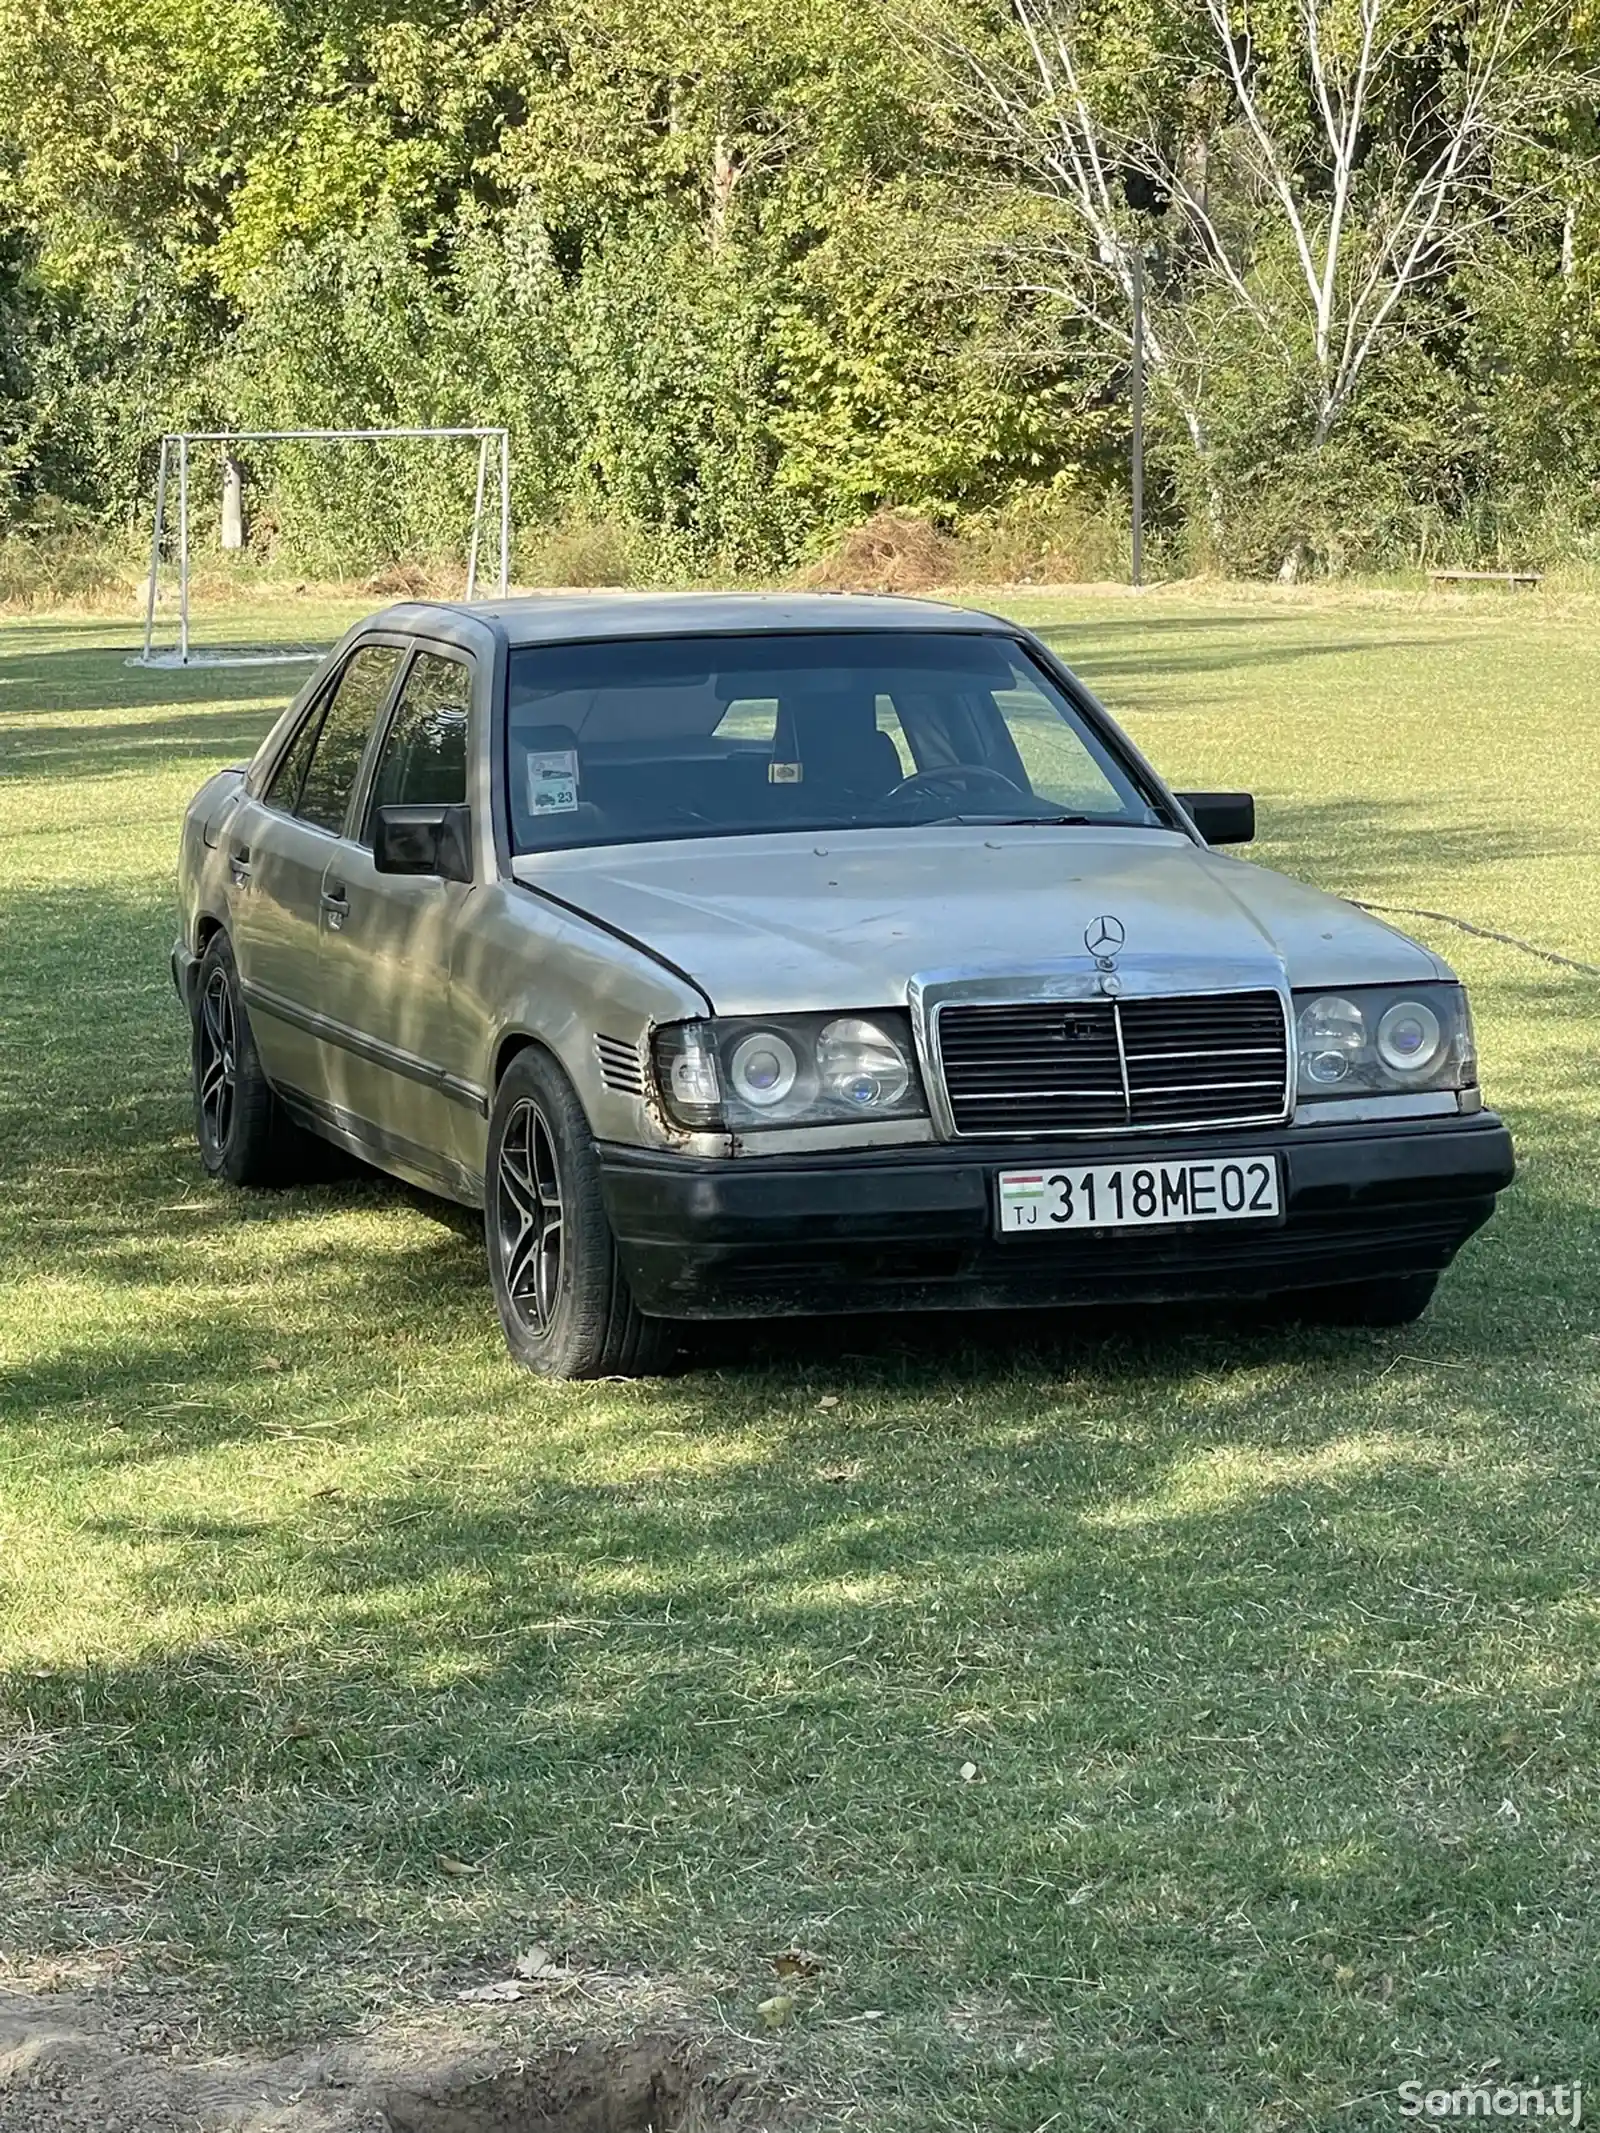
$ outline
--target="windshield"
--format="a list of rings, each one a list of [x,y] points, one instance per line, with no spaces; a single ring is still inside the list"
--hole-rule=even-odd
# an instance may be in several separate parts
[[[518,854],[572,846],[767,832],[909,827],[937,822],[1086,822],[1132,827],[1168,824],[1113,751],[1021,644],[993,634],[841,633],[627,641],[514,649],[509,667],[508,766],[513,845]]]

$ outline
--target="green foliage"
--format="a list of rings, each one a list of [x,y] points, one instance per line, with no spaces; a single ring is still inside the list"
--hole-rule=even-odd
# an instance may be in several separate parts
[[[576,498],[597,514],[655,534],[654,570],[673,576],[749,570],[784,552],[785,530],[771,498],[775,455],[765,415],[770,404],[770,360],[764,343],[765,290],[741,256],[714,252],[662,210],[597,249],[569,293],[568,352],[575,445],[572,479]]]
[[[1006,307],[991,295],[974,296],[957,270],[947,232],[952,202],[902,185],[843,203],[831,229],[799,262],[773,320],[781,392],[776,428],[783,451],[779,482],[807,519],[825,529],[858,521],[886,502],[945,519],[996,502],[1021,482],[1042,483],[1094,452],[1099,424],[1081,405],[1081,386],[1066,363],[1008,347]]]
[[[1028,526],[1061,563],[1102,551],[1099,501],[1127,479],[1127,307],[1083,228],[1052,216],[1027,164],[1052,125],[1011,0],[933,0],[892,35],[868,0],[308,0],[0,0],[0,484],[13,519],[48,495],[121,528],[147,510],[156,436],[178,424],[506,423],[514,433],[514,517],[531,545],[559,529],[604,527],[612,567],[650,578],[788,569],[881,508],[912,510],[948,530],[984,525],[1013,560]],[[1475,174],[1488,199],[1537,198],[1402,307],[1356,389],[1329,403],[1327,358],[1307,329],[1298,261],[1249,166],[1247,131],[1198,11],[1177,0],[1080,0],[1069,18],[1085,94],[1113,141],[1150,142],[1204,192],[1251,301],[1227,303],[1177,221],[1116,214],[1152,248],[1151,512],[1172,555],[1237,571],[1379,565],[1489,543],[1495,551],[1587,537],[1600,461],[1596,312],[1600,217],[1592,107],[1558,90],[1600,47],[1591,13],[1545,14],[1516,51],[1525,127]],[[318,573],[459,554],[472,504],[472,450],[258,454],[255,518],[264,538]],[[1424,0],[1378,90],[1349,208],[1359,235],[1405,160],[1419,114],[1447,107],[1482,9],[1469,0]],[[1332,211],[1317,166],[1314,90],[1292,6],[1253,0],[1253,83],[1316,220]],[[1034,133],[1002,153],[951,74],[953,45],[1020,99]],[[1328,64],[1349,64],[1357,14],[1326,9]],[[1055,539],[1063,495],[1084,526]]]

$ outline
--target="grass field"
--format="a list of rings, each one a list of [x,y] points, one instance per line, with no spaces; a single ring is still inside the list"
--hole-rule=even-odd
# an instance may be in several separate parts
[[[204,1183],[188,1135],[184,1034],[165,970],[175,825],[194,785],[253,744],[289,686],[279,672],[129,673],[130,627],[53,618],[0,631],[0,1978],[83,1987],[148,1981],[222,2037],[323,2033],[501,1974],[520,1946],[669,1983],[731,2052],[769,2061],[825,2126],[918,2129],[1393,2127],[1400,2081],[1600,2079],[1600,1443],[1600,980],[1431,922],[1417,926],[1473,986],[1488,1092],[1517,1132],[1524,1174],[1418,1328],[1383,1337],[1136,1331],[1031,1345],[900,1327],[721,1348],[679,1380],[555,1389],[508,1366],[471,1223],[381,1180],[245,1199]],[[1379,903],[1427,907],[1599,964],[1600,611],[1527,599],[1253,598],[1194,594],[1013,603],[1051,634],[1176,783],[1254,786],[1268,862]],[[775,2030],[758,2015],[789,1943],[821,1959]]]

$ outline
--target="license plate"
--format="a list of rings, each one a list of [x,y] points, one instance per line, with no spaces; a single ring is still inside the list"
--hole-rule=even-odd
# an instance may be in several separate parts
[[[1276,1156],[1243,1155],[1224,1159],[1195,1159],[1052,1166],[998,1173],[998,1225],[1001,1234],[1042,1234],[1065,1229],[1104,1229],[1277,1217],[1281,1211],[1280,1167]]]

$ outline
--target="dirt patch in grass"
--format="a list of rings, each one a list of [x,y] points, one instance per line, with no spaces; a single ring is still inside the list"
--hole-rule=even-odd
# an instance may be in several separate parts
[[[577,2047],[507,2071],[425,2087],[399,2086],[381,2104],[393,2133],[701,2133],[701,2129],[755,2125],[741,2083],[713,2083],[692,2046],[671,2037],[646,2037],[618,2044]]]
[[[440,2015],[424,2025],[267,2058],[201,2053],[166,2026],[121,2007],[63,1995],[42,1998],[0,1994],[0,2133],[713,2133],[759,2133],[776,2123],[751,2076],[717,2067],[697,2040],[675,2031],[539,2042],[507,2018]]]

